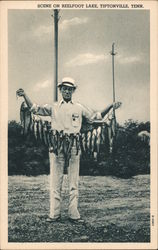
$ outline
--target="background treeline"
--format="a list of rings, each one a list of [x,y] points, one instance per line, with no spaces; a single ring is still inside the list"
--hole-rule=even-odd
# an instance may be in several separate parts
[[[119,127],[117,135],[114,146],[113,154],[109,154],[105,145],[101,145],[101,152],[98,158],[98,161],[95,161],[89,158],[81,158],[80,175],[113,175],[119,177],[128,178],[135,175],[140,174],[150,174],[150,147],[148,142],[139,140],[138,133],[143,130],[150,132],[150,122],[142,123],[138,123],[137,121],[129,120],[124,123],[124,125]],[[25,138],[21,133],[21,126],[15,121],[10,121],[8,125],[8,175],[32,175],[49,174],[49,163],[48,150],[41,143],[36,141],[33,135],[27,135]]]

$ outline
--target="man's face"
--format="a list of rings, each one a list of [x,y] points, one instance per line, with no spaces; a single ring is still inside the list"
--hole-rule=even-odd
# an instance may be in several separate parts
[[[72,93],[74,92],[74,88],[67,86],[63,85],[60,89],[62,96],[64,100],[69,101],[72,99]]]

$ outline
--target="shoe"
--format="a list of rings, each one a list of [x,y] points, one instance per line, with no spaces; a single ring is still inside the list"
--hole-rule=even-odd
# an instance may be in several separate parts
[[[60,222],[61,218],[60,216],[56,218],[54,218],[48,217],[46,220],[46,222]]]
[[[69,221],[75,224],[81,224],[86,222],[82,219],[80,217],[79,219],[75,219],[69,218]]]

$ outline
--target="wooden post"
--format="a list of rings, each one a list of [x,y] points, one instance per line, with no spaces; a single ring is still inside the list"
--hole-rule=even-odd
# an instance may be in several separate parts
[[[110,148],[110,152],[114,152],[113,149],[114,143],[116,132],[116,120],[115,109],[113,109],[113,118],[111,122],[111,128],[109,128],[112,133],[111,136]],[[112,45],[112,49],[111,53],[112,57],[112,73],[113,89],[113,102],[115,102],[115,78],[114,63],[114,57],[116,54],[114,50],[114,42]]]
[[[114,50],[114,42],[112,45],[112,49],[111,53],[112,57],[112,72],[113,86],[113,102],[115,102],[115,76],[114,72],[115,74],[114,69],[114,57],[116,54]],[[115,109],[114,111],[114,119],[115,117]]]
[[[54,74],[53,91],[53,101],[56,102],[58,101],[58,94],[57,90],[58,80],[58,20],[59,22],[58,13],[59,12],[56,8],[54,11],[54,15],[52,15],[54,18]],[[53,175],[54,175],[53,170],[53,154],[51,153],[49,153],[50,165],[50,212],[49,216],[52,218],[54,218],[54,199],[53,184],[54,186],[53,180],[54,182]]]
[[[54,91],[54,101],[55,103],[58,99],[58,93],[57,89],[58,81],[58,20],[59,22],[58,14],[59,10],[55,9],[54,12],[54,89],[53,87]]]

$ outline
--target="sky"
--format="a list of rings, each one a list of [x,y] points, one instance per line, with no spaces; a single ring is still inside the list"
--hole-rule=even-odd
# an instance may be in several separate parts
[[[116,113],[117,121],[122,124],[129,119],[137,120],[141,122],[149,121],[150,117],[150,45],[150,14],[148,10],[84,10],[60,10],[59,15],[60,17],[58,25],[59,32],[58,41],[58,81],[60,82],[63,77],[70,77],[74,78],[78,87],[72,99],[98,111],[103,109],[113,101],[112,84],[112,58],[110,54],[112,43],[115,42],[115,50],[117,53],[115,57],[115,90],[116,100],[122,102],[122,106]],[[53,10],[8,10],[8,63],[9,105],[8,116],[9,120],[15,120],[19,121],[19,111],[22,98],[17,99],[15,93],[18,88],[23,88],[32,101],[40,104],[53,103],[54,65],[54,31]],[[59,92],[59,101],[61,97]]]

